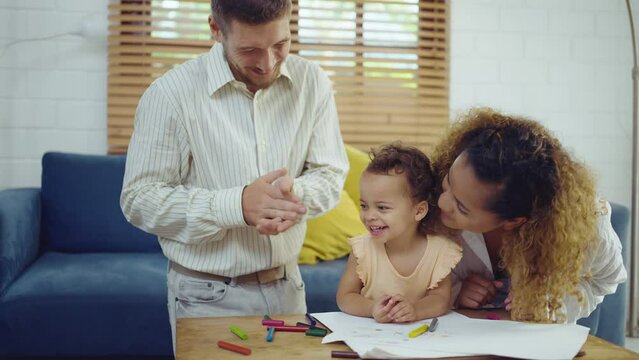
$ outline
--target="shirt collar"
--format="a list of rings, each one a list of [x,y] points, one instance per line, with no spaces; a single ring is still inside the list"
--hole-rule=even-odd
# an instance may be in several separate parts
[[[207,71],[209,76],[208,89],[209,95],[212,95],[218,90],[228,83],[235,81],[234,76],[224,55],[223,45],[217,41],[211,48],[207,56],[208,60],[208,66]],[[288,67],[288,56],[280,67],[280,76],[284,76],[286,78],[292,83],[292,79]]]
[[[291,55],[287,56],[280,67],[280,75],[286,77],[292,84],[293,80],[290,73],[290,72],[288,68],[288,60],[290,56]]]
[[[211,48],[207,56],[208,62],[208,66],[207,71],[209,76],[208,89],[209,95],[213,95],[218,90],[228,83],[235,80],[224,54],[223,47],[221,43],[216,42]]]

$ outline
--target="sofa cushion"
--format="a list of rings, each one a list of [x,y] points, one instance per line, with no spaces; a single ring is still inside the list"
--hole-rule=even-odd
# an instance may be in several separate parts
[[[46,250],[66,252],[161,252],[160,247],[156,237],[136,228],[127,222],[120,208],[119,201],[124,172],[125,156],[84,155],[61,153],[46,153],[43,158],[41,197],[42,203],[42,236]]]
[[[332,260],[343,257],[350,253],[351,249],[347,239],[367,232],[360,220],[358,208],[353,202],[346,192],[342,191],[339,203],[335,208],[317,218],[308,220],[305,239],[299,256],[298,263],[303,264],[315,264],[319,261]]]
[[[15,281],[0,300],[0,355],[20,354],[25,355],[87,356],[98,355],[168,355],[172,354],[170,325],[168,319],[166,278],[167,260],[161,253],[133,253],[69,254],[48,252],[44,254]]]
[[[370,162],[370,158],[368,154],[350,145],[345,145],[346,152],[349,162],[349,172],[345,181],[344,188],[347,192],[355,204],[359,205],[360,199],[360,192],[359,190],[361,174],[366,168]]]

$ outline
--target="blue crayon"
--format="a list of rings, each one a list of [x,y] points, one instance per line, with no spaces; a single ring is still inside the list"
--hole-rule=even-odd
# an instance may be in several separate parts
[[[316,320],[312,318],[310,314],[308,313],[306,313],[306,316],[309,321],[310,327],[313,328],[316,326]]]
[[[276,329],[272,326],[268,327],[268,332],[266,337],[266,341],[268,342],[272,342],[275,330]]]

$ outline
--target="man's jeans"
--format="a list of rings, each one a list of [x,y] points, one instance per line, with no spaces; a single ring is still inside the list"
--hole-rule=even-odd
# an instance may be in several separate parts
[[[168,308],[172,334],[174,354],[176,347],[176,318],[187,317],[205,317],[238,316],[273,314],[306,314],[306,307],[304,286],[297,263],[286,266],[286,276],[282,279],[263,284],[255,283],[236,283],[235,278],[228,282],[195,278],[177,272],[170,268],[167,275],[168,297]]]

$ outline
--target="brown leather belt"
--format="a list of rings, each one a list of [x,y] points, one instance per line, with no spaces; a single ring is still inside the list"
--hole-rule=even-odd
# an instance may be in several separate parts
[[[250,283],[257,284],[255,283],[263,284],[268,283],[285,278],[286,276],[286,269],[284,265],[274,268],[260,271],[253,273],[242,275],[234,278],[207,273],[189,269],[170,260],[169,265],[171,269],[180,274],[204,280],[221,281],[227,283],[231,283],[234,279],[236,283]]]

